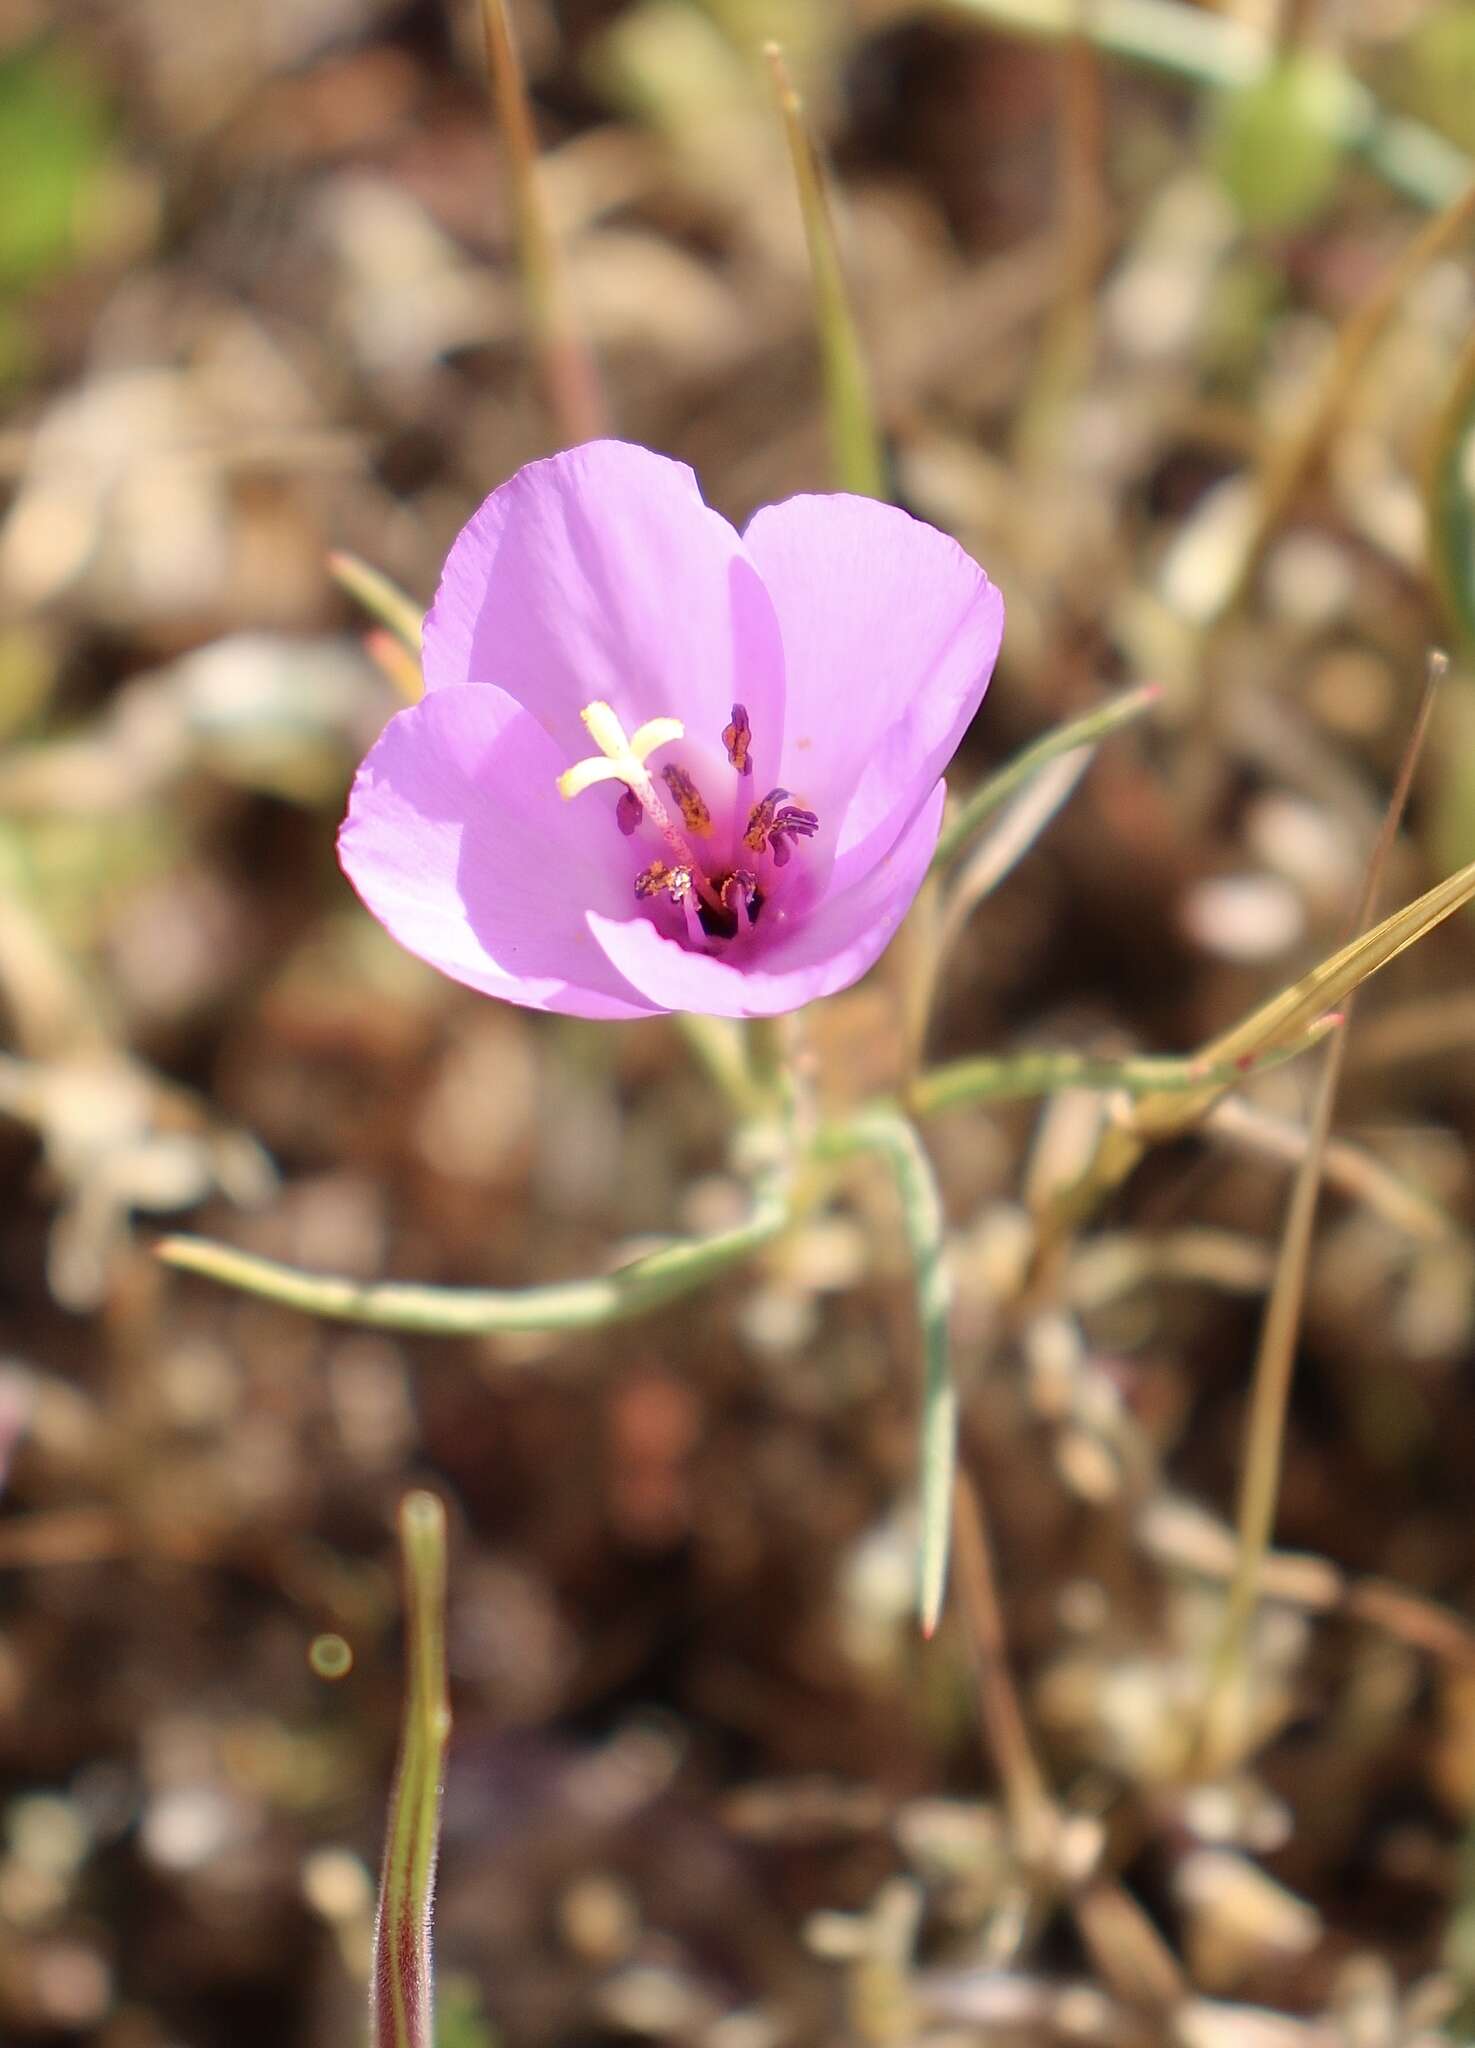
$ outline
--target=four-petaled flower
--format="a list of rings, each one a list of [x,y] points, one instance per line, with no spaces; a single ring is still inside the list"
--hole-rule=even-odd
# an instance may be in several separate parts
[[[682,1010],[737,1016],[774,1015],[850,985],[880,956],[918,890],[938,836],[944,797],[941,775],[981,701],[999,646],[1004,612],[997,589],[954,541],[897,509],[858,496],[800,496],[758,511],[741,536],[702,500],[691,470],[640,447],[606,440],[528,465],[488,498],[454,545],[424,631],[425,698],[393,719],[360,768],[339,838],[341,864],[366,905],[402,945],[461,983],[520,1004],[589,1017],[619,1018]]]

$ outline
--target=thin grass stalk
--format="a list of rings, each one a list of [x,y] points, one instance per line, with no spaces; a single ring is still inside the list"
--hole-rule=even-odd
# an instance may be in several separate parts
[[[1058,51],[1054,132],[1054,209],[1060,248],[1059,287],[1044,326],[1034,368],[1013,437],[1016,456],[1025,467],[1047,466],[1056,456],[1056,440],[1067,423],[1067,400],[1086,378],[1094,354],[1097,319],[1095,284],[1108,248],[1108,180],[1105,173],[1107,111],[1100,52],[1087,33],[1095,0],[1075,0],[1072,23]]]
[[[418,1490],[400,1503],[399,1531],[404,1577],[408,1669],[399,1761],[391,1801],[374,1937],[371,2006],[371,2048],[433,2048],[432,1896],[439,1837],[442,1772],[450,1728],[445,1651],[446,1525],[444,1506],[435,1495]]]
[[[790,80],[779,44],[768,43],[764,51],[786,133],[809,256],[832,463],[838,488],[884,500],[890,498],[885,453],[875,416],[869,376],[839,256],[826,172],[803,117],[802,100]]]
[[[1240,1729],[1235,1690],[1243,1675],[1262,1574],[1272,1541],[1284,1459],[1285,1430],[1325,1156],[1346,1049],[1346,1024],[1327,1048],[1315,1093],[1305,1149],[1292,1188],[1271,1290],[1264,1317],[1251,1392],[1237,1516],[1237,1555],[1222,1622],[1211,1656],[1206,1699],[1196,1747],[1210,1770],[1232,1758]],[[1353,929],[1364,930],[1372,919],[1382,878],[1403,814],[1446,661],[1434,656],[1382,826],[1368,862]],[[1356,993],[1349,990],[1344,1007],[1350,1013]]]
[[[1475,865],[1472,861],[1353,941],[1199,1050],[1205,1073],[1232,1065],[1238,1068],[1302,1037],[1355,989],[1475,898]],[[1120,1118],[1107,1126],[1089,1166],[1073,1184],[1052,1195],[1040,1224],[1042,1244],[1047,1250],[1087,1219],[1103,1199],[1125,1179],[1152,1144],[1162,1142],[1200,1124],[1224,1090],[1208,1080],[1200,1091],[1182,1087],[1140,1095]]]
[[[958,1604],[961,1610],[983,1727],[998,1774],[1014,1840],[1025,1863],[1042,1859],[1054,1834],[1054,1805],[1043,1770],[1034,1751],[1011,1668],[989,1532],[980,1496],[966,1468],[958,1469],[951,1494]]]
[[[605,408],[597,371],[575,314],[564,255],[550,213],[540,169],[536,137],[525,77],[507,0],[482,0],[487,56],[495,111],[506,149],[509,180],[512,191],[518,263],[534,353],[550,416],[560,445],[570,446],[599,437],[607,431]]]
[[[1272,443],[1260,469],[1253,526],[1219,610],[1232,612],[1246,594],[1269,542],[1315,466],[1343,414],[1372,353],[1415,284],[1475,223],[1475,179],[1474,175],[1436,216],[1424,225],[1379,276],[1369,293],[1339,330],[1331,359],[1296,429]]]

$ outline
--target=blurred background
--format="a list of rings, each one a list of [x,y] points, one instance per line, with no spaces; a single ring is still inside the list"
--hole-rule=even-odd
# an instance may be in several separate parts
[[[988,1507],[1028,1737],[1103,1877],[1073,1900],[1018,1861],[955,1618],[924,1648],[912,1612],[917,1344],[892,1192],[870,1170],[754,1266],[665,1311],[598,1336],[413,1341],[313,1321],[161,1270],[150,1245],[178,1224],[330,1272],[510,1286],[595,1271],[638,1234],[717,1228],[743,1211],[723,1106],[675,1028],[540,1018],[466,994],[396,951],[341,882],[331,846],[352,765],[399,701],[324,559],[352,549],[427,601],[450,538],[484,493],[556,442],[527,350],[508,188],[471,0],[0,0],[0,1317],[0,2040],[9,2048],[333,2048],[360,2040],[369,1921],[402,1676],[393,1511],[411,1483],[450,1505],[453,1745],[439,1904],[442,2048],[666,2041],[732,2048],[843,2040],[1345,2048],[1462,2038],[1475,1976],[1475,1546],[1473,926],[1466,912],[1377,980],[1358,1016],[1310,1288],[1278,1533],[1291,1549],[1258,1633],[1256,1744],[1227,1779],[1184,1785],[1173,1734],[1224,1576],[1243,1398],[1308,1080],[1299,1063],[1257,1079],[1235,1114],[1151,1156],[1059,1262],[1048,1301],[1016,1314],[1033,1195],[1078,1158],[1095,1097],[967,1110],[928,1125],[954,1240],[966,1457]],[[1155,715],[1105,744],[1069,806],[948,951],[932,1052],[1190,1050],[1342,941],[1434,642],[1457,655],[1385,890],[1391,907],[1475,856],[1475,692],[1458,659],[1469,602],[1472,257],[1457,209],[1475,148],[1475,14],[1464,0],[990,1],[528,0],[515,8],[554,212],[616,431],[687,459],[727,514],[831,480],[803,229],[760,44],[778,34],[836,172],[842,244],[899,502],[961,537],[1007,596],[1005,656],[955,774],[964,786],[1113,686],[1158,681]],[[904,954],[811,1022],[822,1085],[856,1097],[896,1082]]]

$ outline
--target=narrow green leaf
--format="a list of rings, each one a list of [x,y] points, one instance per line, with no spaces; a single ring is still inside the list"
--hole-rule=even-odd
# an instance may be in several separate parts
[[[787,1177],[774,1176],[758,1186],[749,1218],[728,1230],[703,1239],[677,1240],[605,1276],[552,1285],[510,1290],[450,1289],[399,1283],[362,1283],[347,1278],[311,1274],[210,1241],[173,1236],[155,1247],[163,1262],[306,1313],[380,1327],[434,1334],[470,1336],[512,1332],[567,1331],[597,1327],[638,1316],[697,1288],[773,1240],[790,1219]]]
[[[369,615],[380,622],[418,662],[422,643],[423,608],[389,577],[352,552],[335,549],[327,557],[328,568],[339,585],[360,604]]]
[[[923,1354],[923,1382],[919,1445],[921,1532],[918,1574],[920,1615],[924,1636],[932,1636],[940,1616],[946,1586],[957,1441],[957,1396],[951,1368],[949,1330],[952,1290],[945,1254],[943,1205],[929,1159],[915,1127],[899,1112],[880,1107],[863,1112],[851,1122],[821,1134],[818,1150],[833,1159],[866,1150],[883,1157],[891,1168],[900,1198],[904,1227],[913,1263]]]
[[[1113,698],[1079,718],[1051,730],[1032,743],[970,793],[946,819],[931,863],[934,872],[955,860],[994,813],[1050,763],[1081,746],[1092,744],[1143,715],[1157,702],[1161,694],[1157,684],[1144,684]]]
[[[779,46],[770,42],[765,49],[787,135],[809,255],[833,466],[838,488],[886,500],[889,496],[886,459],[873,409],[868,372],[850,304],[837,247],[824,167],[804,122],[801,99],[790,81]]]
[[[444,1507],[435,1495],[418,1490],[407,1495],[400,1505],[399,1528],[405,1587],[408,1668],[399,1760],[390,1806],[375,1931],[371,2002],[371,2048],[433,2048],[433,1980],[431,1946],[431,1909],[440,1820],[442,1767],[450,1730],[445,1653],[446,1526]]]
[[[1467,647],[1475,648],[1475,339],[1474,335],[1464,348],[1435,435],[1428,491],[1428,540],[1431,572],[1449,616]]]

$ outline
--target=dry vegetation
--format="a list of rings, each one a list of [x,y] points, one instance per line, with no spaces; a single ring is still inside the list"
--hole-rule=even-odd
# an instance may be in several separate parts
[[[927,1647],[912,1614],[919,1345],[894,1189],[870,1160],[757,1260],[649,1316],[600,1332],[447,1341],[319,1322],[160,1268],[161,1220],[333,1273],[510,1287],[596,1272],[641,1236],[717,1230],[745,1211],[726,1103],[678,1029],[543,1019],[469,996],[394,950],[340,881],[331,843],[351,765],[398,701],[325,557],[352,549],[422,598],[472,504],[556,437],[530,361],[504,158],[487,111],[479,17],[460,0],[8,0],[0,6],[0,987],[5,1225],[0,1241],[0,2038],[11,2048],[345,2048],[360,2038],[373,1881],[400,1696],[394,1505],[411,1484],[451,1507],[450,1668],[456,1715],[438,1909],[441,2048],[841,2043],[1380,2048],[1469,2039],[1475,1996],[1475,1395],[1475,924],[1465,910],[1372,982],[1356,1016],[1308,1285],[1277,1530],[1233,1745],[1209,1773],[1188,1738],[1228,1574],[1244,1397],[1316,1059],[1279,1064],[1140,1164],[1042,1261],[1034,1221],[1087,1158],[1107,1098],[1075,1089],[925,1119],[948,1219],[966,1483],[952,1605]],[[1436,642],[1456,653],[1381,896],[1391,909],[1475,856],[1475,697],[1453,637],[1473,619],[1461,361],[1475,317],[1461,150],[1475,147],[1475,22],[1461,0],[1307,0],[1270,25],[1251,7],[821,4],[821,0],[531,0],[517,11],[554,211],[617,431],[689,459],[730,515],[830,477],[805,239],[759,45],[778,32],[837,169],[845,254],[898,501],[961,537],[1007,594],[1005,657],[954,778],[965,789],[1037,735],[1145,677],[1162,687],[1151,715],[1109,736],[1019,863],[947,932],[928,1058],[1073,1048],[1110,1057],[1199,1047],[1343,942]],[[904,940],[867,984],[808,1018],[801,1060],[832,1110],[897,1084],[923,954]],[[1210,80],[1269,37],[1291,54],[1259,87],[1222,92]],[[1077,19],[1098,43],[1024,33]]]

